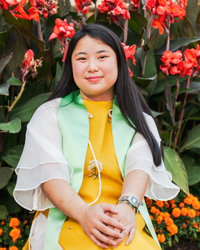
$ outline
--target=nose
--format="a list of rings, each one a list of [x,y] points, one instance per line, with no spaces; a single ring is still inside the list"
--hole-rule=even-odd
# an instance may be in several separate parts
[[[99,70],[97,62],[95,59],[90,59],[88,63],[88,66],[87,71],[90,72],[95,72]]]

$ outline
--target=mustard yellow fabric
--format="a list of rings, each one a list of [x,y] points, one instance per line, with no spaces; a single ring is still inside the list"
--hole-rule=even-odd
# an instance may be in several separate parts
[[[93,117],[89,119],[90,128],[89,133],[89,139],[92,145],[96,158],[102,165],[102,175],[101,173],[102,186],[101,195],[96,204],[104,202],[112,204],[116,204],[117,201],[121,194],[123,180],[121,174],[116,155],[112,136],[111,119],[108,114],[110,109],[112,108],[112,101],[106,102],[83,101],[88,111]],[[71,218],[68,218],[64,224],[59,237],[59,243],[64,250],[76,250],[80,249],[95,250],[101,249],[93,243],[87,235],[83,231],[79,224]],[[91,150],[88,144],[87,154],[85,162],[83,182],[79,192],[80,197],[88,204],[95,200],[98,195],[99,189],[99,181],[96,175],[95,169],[87,170],[91,168],[93,158]],[[137,249],[144,250],[161,250],[160,248],[150,235],[144,230],[145,226],[145,222],[140,214],[136,214],[137,229],[133,241],[127,247],[124,242],[114,249],[121,250],[133,250]],[[48,209],[42,213],[47,217],[48,215]],[[28,250],[28,240],[23,250]],[[36,212],[35,219],[39,213],[40,212]]]
[[[99,203],[106,202],[112,204],[116,204],[117,201],[121,194],[123,180],[120,171],[115,152],[113,140],[112,136],[111,119],[108,114],[109,111],[112,107],[112,101],[108,102],[97,102],[84,100],[84,103],[88,111],[93,117],[89,119],[90,126],[89,135],[89,139],[92,145],[97,160],[102,163],[102,173],[101,177],[102,183],[102,188],[101,195],[96,204]],[[79,224],[69,217],[64,224],[59,238],[59,242],[63,250],[75,250],[79,249],[96,250],[101,249],[93,243],[90,239],[82,230]],[[99,182],[98,178],[95,178],[95,170],[91,171],[88,170],[92,164],[93,157],[89,145],[88,146],[84,169],[84,176],[82,185],[79,194],[86,203],[90,203],[96,199],[99,189]],[[132,250],[136,249],[145,250],[160,250],[160,248],[151,236],[150,236],[144,231],[145,223],[141,215],[136,214],[137,230],[134,238],[131,244],[127,246],[125,245],[125,241],[115,249],[120,250]]]

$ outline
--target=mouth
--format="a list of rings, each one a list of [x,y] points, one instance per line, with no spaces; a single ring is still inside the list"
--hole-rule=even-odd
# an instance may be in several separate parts
[[[87,77],[86,79],[91,82],[96,82],[102,79],[104,77],[100,76],[89,76],[91,77]]]

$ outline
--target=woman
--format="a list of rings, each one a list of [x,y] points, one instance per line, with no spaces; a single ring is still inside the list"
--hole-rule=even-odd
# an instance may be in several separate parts
[[[117,36],[110,30],[100,25],[93,24],[84,27],[74,35],[70,43],[61,79],[59,84],[48,102],[39,107],[28,125],[24,150],[16,171],[18,175],[18,179],[14,194],[16,201],[24,207],[30,210],[37,210],[30,234],[29,242],[24,249],[40,250],[73,249],[103,249],[115,247],[120,250],[127,249],[160,249],[154,232],[144,202],[140,204],[145,194],[149,198],[164,200],[172,199],[178,194],[179,188],[171,182],[171,174],[164,169],[160,146],[160,138],[150,111],[145,101],[130,77],[123,48]],[[148,229],[153,235],[154,239],[144,230],[145,224],[143,217],[148,225]],[[137,212],[138,206],[141,214]]]

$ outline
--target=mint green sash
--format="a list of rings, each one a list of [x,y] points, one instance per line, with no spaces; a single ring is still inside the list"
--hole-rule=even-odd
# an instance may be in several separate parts
[[[81,96],[79,90],[76,91],[61,99],[61,100],[58,112],[58,124],[62,134],[63,144],[63,153],[66,158],[74,170],[74,172],[69,184],[74,188],[74,190],[78,193],[82,183],[85,159],[88,145],[89,135],[89,122],[88,113]],[[112,130],[115,150],[120,168],[123,178],[125,177],[125,163],[127,151],[130,147],[135,131],[126,122],[122,116],[116,102],[116,97],[113,102],[112,117]],[[59,245],[58,243],[60,232],[67,216],[55,208],[51,208],[48,215],[45,240],[45,250],[59,250]],[[143,204],[140,208],[140,211],[155,241],[159,244],[155,233],[144,201]]]

